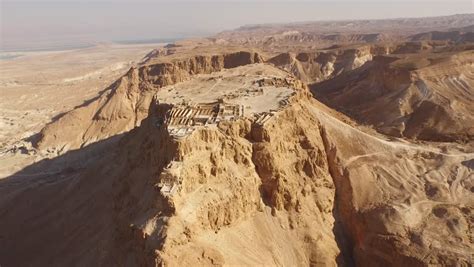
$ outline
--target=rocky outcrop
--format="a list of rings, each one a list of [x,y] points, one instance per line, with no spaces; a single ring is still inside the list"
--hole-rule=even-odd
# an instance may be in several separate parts
[[[326,51],[290,53],[283,53],[269,59],[268,62],[273,64],[293,74],[304,82],[309,84],[326,80],[337,76],[342,73],[350,71],[360,67],[366,62],[372,60],[373,56],[381,54],[385,54],[390,51],[390,47],[376,46],[363,46],[353,49],[340,50],[338,49]]]
[[[366,133],[339,120],[341,116],[316,101],[304,90],[291,97],[288,104],[263,124],[257,124],[250,118],[221,122],[216,126],[199,128],[180,140],[171,137],[163,124],[157,123],[171,106],[152,102],[148,117],[136,128],[127,133],[117,142],[104,148],[95,143],[77,151],[72,151],[43,163],[53,166],[70,166],[58,174],[47,174],[34,180],[0,180],[1,243],[4,250],[0,250],[1,261],[11,265],[119,265],[123,263],[146,266],[163,265],[302,265],[326,266],[347,265],[440,265],[468,264],[472,246],[469,222],[472,218],[471,154],[457,151],[445,151],[404,142],[390,141]],[[84,160],[93,160],[94,164],[84,165]],[[67,251],[58,256],[57,251]]]
[[[427,150],[413,145],[405,146],[399,143],[362,141],[363,136],[353,136],[353,141],[362,146],[346,147],[338,145],[339,140],[347,138],[348,132],[338,133],[339,130],[323,127],[322,134],[330,172],[335,184],[337,209],[350,247],[350,255],[356,264],[362,266],[386,265],[403,266],[455,265],[468,266],[470,259],[469,253],[472,249],[469,221],[472,217],[471,208],[466,207],[465,197],[469,194],[469,186],[456,187],[452,181],[469,181],[470,170],[460,165],[466,157],[470,158],[473,154],[445,154],[436,150]],[[445,161],[442,166],[436,164],[439,160]],[[323,125],[328,125],[324,118]],[[454,171],[457,175],[449,176]]]
[[[139,125],[142,119],[147,116],[149,106],[154,93],[162,87],[185,81],[197,74],[207,74],[227,68],[232,68],[248,64],[258,63],[263,61],[259,54],[252,52],[241,51],[234,53],[204,56],[195,56],[183,59],[176,59],[168,61],[148,63],[142,66],[135,67],[113,84],[98,97],[89,101],[69,112],[47,125],[41,132],[36,147],[43,150],[55,151],[61,153],[71,149],[75,149],[130,130]]]
[[[187,80],[194,75],[199,74],[207,74],[219,71],[226,68],[233,68],[245,65],[263,62],[262,58],[258,53],[243,51],[222,55],[202,56],[196,56],[186,59],[147,65],[139,67],[140,87],[143,91],[152,88],[158,88]]]
[[[435,141],[470,141],[474,135],[472,125],[474,117],[473,110],[468,107],[474,98],[472,93],[473,79],[472,72],[468,70],[472,64],[472,52],[461,52],[457,55],[444,58],[440,56],[435,60],[419,59],[413,59],[409,57],[378,57],[363,67],[318,84],[313,84],[312,89],[316,98],[356,119],[360,122],[371,125],[379,131],[393,136]]]
[[[163,127],[153,130],[165,135],[157,139],[158,143],[147,143],[147,150],[155,150],[150,155],[163,155],[153,164],[156,174],[142,182],[136,180],[138,175],[125,174],[118,183],[123,187],[117,209],[122,211],[119,221],[125,226],[119,233],[123,240],[137,240],[119,248],[125,260],[134,260],[137,264],[142,255],[148,255],[150,262],[170,265],[199,263],[203,265],[240,264],[252,265],[272,262],[287,265],[295,262],[302,265],[335,266],[337,256],[340,252],[333,233],[334,219],[332,212],[335,188],[327,171],[327,162],[318,128],[304,128],[306,122],[316,123],[315,119],[305,115],[299,116],[298,110],[305,114],[299,101],[301,97],[310,99],[307,94],[293,98],[289,106],[263,125],[258,125],[247,119],[240,119],[234,122],[224,121],[215,128],[200,128],[187,137],[178,141],[167,138]],[[167,194],[156,187],[165,180],[174,180],[178,189],[172,194]],[[256,233],[248,239],[237,242],[232,232],[239,230]],[[140,139],[136,134],[142,135],[146,126],[142,125],[133,138],[127,137],[124,144]],[[143,195],[152,196],[157,200],[146,199],[137,203],[131,199],[142,199]],[[155,117],[159,117],[167,107],[159,105]],[[272,232],[272,236],[261,230],[261,222]],[[143,249],[139,251],[134,247],[138,242]],[[141,210],[148,211],[144,218]],[[245,247],[240,246],[238,242],[245,242]],[[124,149],[129,149],[129,145],[124,145]],[[293,240],[290,245],[287,238]],[[260,257],[254,257],[257,251]],[[140,224],[130,222],[141,221]]]
[[[306,23],[289,25],[248,27],[221,38],[182,41],[150,52],[143,60],[96,98],[57,118],[42,130],[35,150],[22,144],[1,156],[8,161],[32,157],[35,162],[0,181],[0,264],[7,266],[362,266],[471,266],[473,250],[474,193],[473,112],[474,64],[471,44],[450,44],[458,35],[432,33],[413,35],[417,32],[471,25],[474,15],[460,15],[445,18],[372,21]],[[247,51],[250,43],[271,58],[266,62],[258,53]],[[411,42],[398,42],[401,33],[414,38]],[[379,43],[387,37],[397,42]],[[304,83],[312,85],[312,95]],[[470,27],[452,30],[466,32]],[[253,36],[254,30],[265,34]]]
[[[247,119],[220,123],[217,128],[201,128],[173,145],[171,164],[149,184],[158,184],[170,175],[176,179],[179,189],[172,195],[160,193],[157,198],[166,200],[171,213],[150,213],[146,219],[138,214],[124,220],[126,226],[131,221],[142,220],[141,226],[134,224],[147,255],[155,255],[154,263],[169,265],[198,263],[202,265],[255,265],[272,263],[284,265],[294,264],[323,266],[356,264],[361,265],[392,264],[396,266],[416,265],[468,263],[467,252],[471,249],[468,224],[469,216],[469,185],[461,186],[460,181],[469,181],[469,167],[460,167],[460,162],[473,156],[469,154],[446,154],[442,152],[404,143],[390,142],[369,135],[345,124],[324,112],[321,105],[303,94],[293,98],[290,104],[261,126]],[[437,169],[440,176],[434,179],[431,169],[440,159],[445,163]],[[456,169],[458,173],[452,182],[440,180]],[[445,251],[438,240],[445,240],[453,248]],[[129,247],[126,252],[134,254],[131,258],[138,259],[140,254]],[[410,192],[410,198],[400,192],[400,186]],[[131,188],[126,191],[140,194],[145,191]],[[440,220],[445,223],[431,225],[430,220]],[[152,228],[149,223],[163,226]],[[136,176],[125,176],[124,181]],[[139,195],[133,195],[130,199],[137,199]],[[392,164],[379,165],[380,161]],[[131,206],[122,209],[133,210]],[[455,191],[461,195],[454,196]]]

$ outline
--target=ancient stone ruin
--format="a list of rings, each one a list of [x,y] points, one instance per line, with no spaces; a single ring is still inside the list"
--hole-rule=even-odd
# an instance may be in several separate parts
[[[234,120],[244,115],[244,107],[241,105],[225,103],[223,100],[211,103],[187,104],[174,105],[166,114],[164,122],[167,126],[169,134],[177,138],[181,138],[191,133],[197,127],[215,125],[220,121],[225,120]]]
[[[182,181],[181,172],[181,165],[179,162],[173,161],[168,164],[168,165],[163,171],[160,176],[160,182],[158,186],[162,195],[166,197],[174,195],[179,189],[179,185],[180,185]]]

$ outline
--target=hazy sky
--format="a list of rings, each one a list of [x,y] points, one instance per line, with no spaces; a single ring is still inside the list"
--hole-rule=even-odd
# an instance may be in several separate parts
[[[51,47],[57,45],[72,45],[111,41],[187,37],[208,35],[247,24],[281,22],[350,19],[410,17],[445,15],[473,12],[473,0],[440,0],[436,1],[420,0],[379,1],[371,0],[300,1],[284,0],[277,1],[265,0],[218,1],[180,0],[176,1],[112,0],[93,1],[89,0],[69,0],[55,1],[33,0],[0,0],[0,49],[25,49]]]

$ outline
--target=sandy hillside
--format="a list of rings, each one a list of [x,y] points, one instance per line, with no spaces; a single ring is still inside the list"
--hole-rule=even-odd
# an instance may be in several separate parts
[[[27,145],[20,140],[34,136],[46,123],[77,106],[81,105],[100,94],[103,90],[126,72],[133,64],[138,62],[152,49],[158,46],[154,45],[103,45],[84,49],[65,51],[33,52],[18,52],[20,56],[13,59],[0,61],[0,127],[0,153]],[[7,157],[3,161],[0,173],[8,174],[19,169],[25,165],[15,163],[16,159],[11,159]]]
[[[390,56],[379,56],[361,68],[312,86],[315,97],[357,119],[362,123],[369,124],[386,134],[414,139],[433,141],[472,141],[474,136],[474,114],[472,110],[474,81],[474,50],[463,50],[458,52],[447,52],[437,51],[433,53],[413,54],[394,54]]]

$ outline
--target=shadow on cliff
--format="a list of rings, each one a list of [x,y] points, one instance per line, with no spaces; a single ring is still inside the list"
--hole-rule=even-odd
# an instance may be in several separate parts
[[[116,173],[121,167],[119,163],[110,160],[116,152],[116,148],[122,134],[89,145],[80,149],[71,151],[51,159],[44,159],[28,166],[10,176],[0,180],[0,264],[7,266],[54,265],[75,265],[79,262],[88,265],[96,263],[93,257],[82,257],[86,254],[101,258],[105,248],[110,247],[112,232],[110,225],[112,217],[110,213],[113,209],[112,195],[113,179],[109,174]]]
[[[76,150],[72,150],[51,159],[44,159],[28,166],[10,176],[0,180],[0,264],[7,266],[120,266],[125,261],[134,266],[152,266],[155,261],[154,250],[162,244],[162,236],[148,244],[138,222],[145,221],[156,217],[167,218],[175,211],[156,188],[160,174],[167,165],[173,156],[174,146],[164,127],[156,127],[153,116],[142,121],[141,126],[124,133],[93,143]],[[159,228],[166,227],[166,220],[162,219],[155,227]]]
[[[348,235],[344,229],[342,223],[337,205],[337,194],[336,196],[336,200],[334,201],[332,213],[335,221],[334,222],[333,232],[335,237],[336,242],[340,250],[340,254],[337,256],[336,261],[339,266],[351,267],[356,266],[354,260],[351,241],[348,239]]]
[[[5,185],[35,182],[40,182],[43,178],[48,177],[53,180],[64,174],[68,175],[82,170],[91,163],[103,158],[107,154],[112,154],[114,149],[113,145],[118,143],[118,142],[124,134],[120,134],[115,136],[96,142],[76,150],[72,150],[53,158],[46,158],[32,164],[15,173],[10,176],[0,180],[0,191]]]

